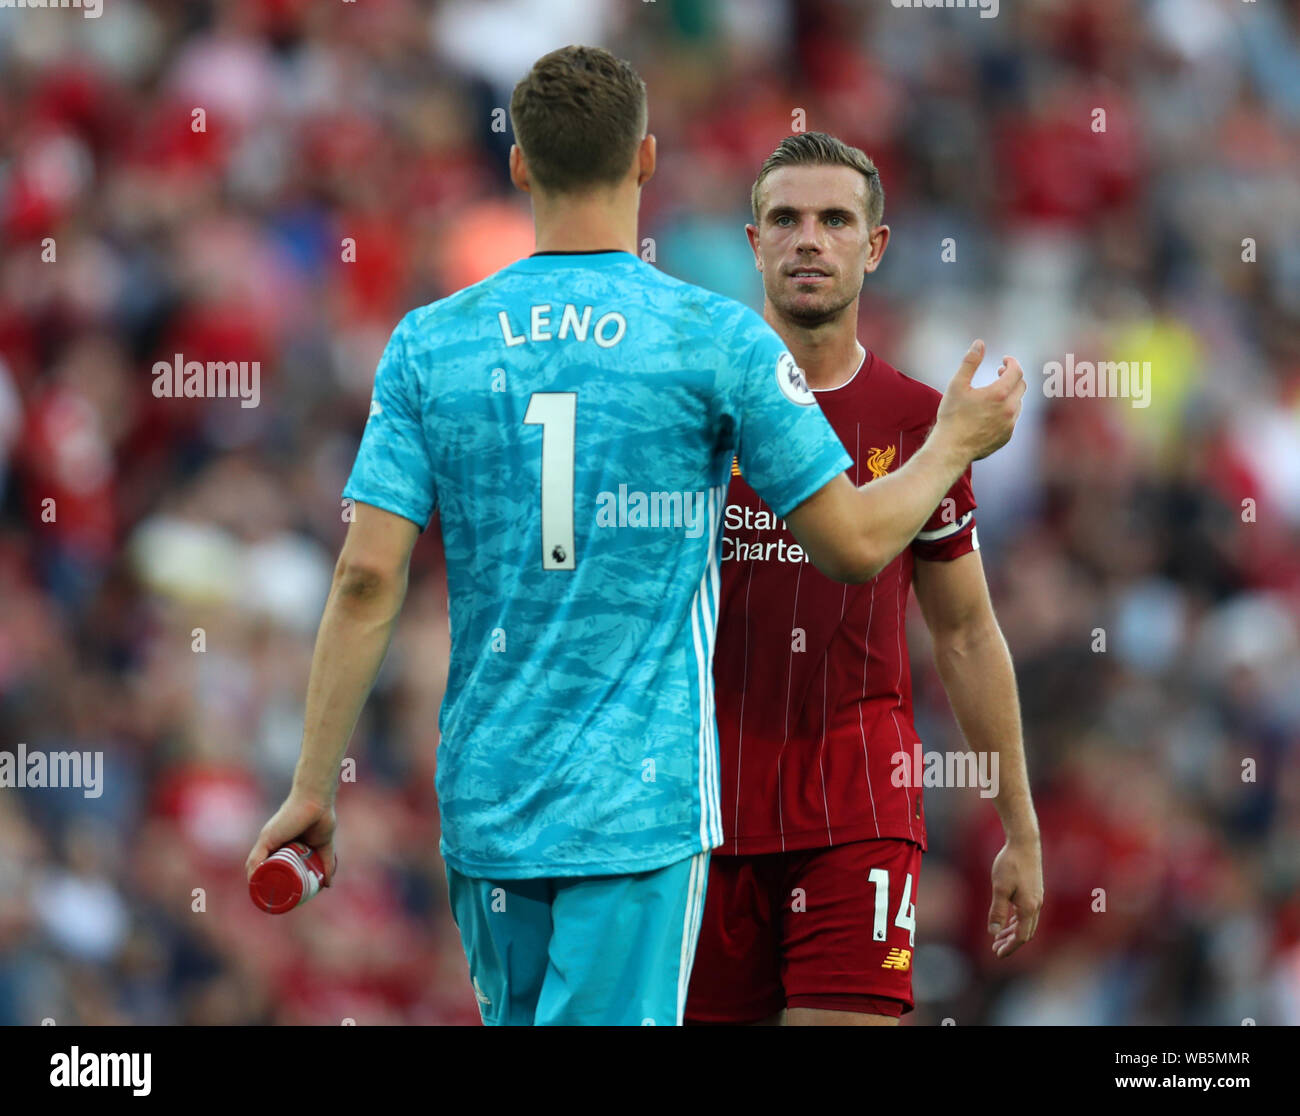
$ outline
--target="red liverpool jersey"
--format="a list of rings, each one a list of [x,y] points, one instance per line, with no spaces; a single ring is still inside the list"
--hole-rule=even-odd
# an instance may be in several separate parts
[[[849,586],[827,579],[811,563],[785,526],[733,468],[724,527],[721,600],[714,666],[725,840],[715,853],[741,855],[820,847],[869,838],[903,838],[927,846],[919,768],[906,769],[892,758],[902,749],[910,759],[923,751],[914,727],[905,617],[915,559],[952,560],[977,548],[969,467],[911,544],[870,582]],[[818,402],[856,464],[850,478],[859,486],[900,467],[923,443],[934,422],[941,394],[868,353],[856,375],[841,387],[817,392]]]

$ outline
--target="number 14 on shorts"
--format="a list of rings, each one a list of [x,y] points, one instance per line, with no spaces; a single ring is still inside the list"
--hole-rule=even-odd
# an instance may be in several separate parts
[[[890,875],[888,869],[876,867],[868,872],[868,881],[875,886],[875,902],[873,932],[873,941],[885,941],[887,937],[887,923],[889,907]],[[915,949],[915,905],[911,900],[914,879],[909,871],[903,884],[901,900],[893,924],[909,933],[909,946]]]

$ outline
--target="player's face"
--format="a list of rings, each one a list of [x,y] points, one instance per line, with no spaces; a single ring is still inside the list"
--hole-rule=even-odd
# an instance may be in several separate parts
[[[761,188],[759,224],[747,226],[757,265],[762,272],[767,300],[788,320],[811,326],[832,320],[854,302],[860,292],[865,272],[873,269],[884,246],[879,236],[873,237],[866,220],[867,181],[859,171],[845,166],[795,166],[778,168],[766,178]]]

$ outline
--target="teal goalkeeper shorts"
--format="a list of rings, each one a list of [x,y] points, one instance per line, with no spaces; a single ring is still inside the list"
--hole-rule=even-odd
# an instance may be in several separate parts
[[[447,866],[451,911],[459,929],[483,1023],[490,1025],[681,1025],[702,917],[709,856],[707,851],[655,871],[619,876],[497,880],[470,878]]]

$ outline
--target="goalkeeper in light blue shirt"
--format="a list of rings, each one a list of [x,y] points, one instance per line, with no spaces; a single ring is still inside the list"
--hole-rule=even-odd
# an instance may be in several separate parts
[[[859,491],[843,473],[851,462],[778,336],[748,307],[668,277],[636,256],[639,191],[655,170],[644,85],[631,66],[598,48],[568,47],[541,58],[513,92],[511,180],[533,198],[538,251],[473,286],[404,316],[380,359],[368,421],[344,497],[356,503],[312,658],[302,752],[289,798],[260,834],[247,868],[295,837],[320,849],[332,875],[335,788],[345,747],[383,658],[404,595],[410,549],[437,509],[446,553],[452,651],[440,722],[437,785],[450,900],[485,1023],[680,1024],[703,905],[709,851],[722,841],[711,667],[718,603],[721,526],[732,459],[823,571],[848,582],[870,578],[909,542],[969,462],[1009,438],[1015,408],[990,389],[969,389],[980,354],[971,350],[929,443],[895,474]]]

